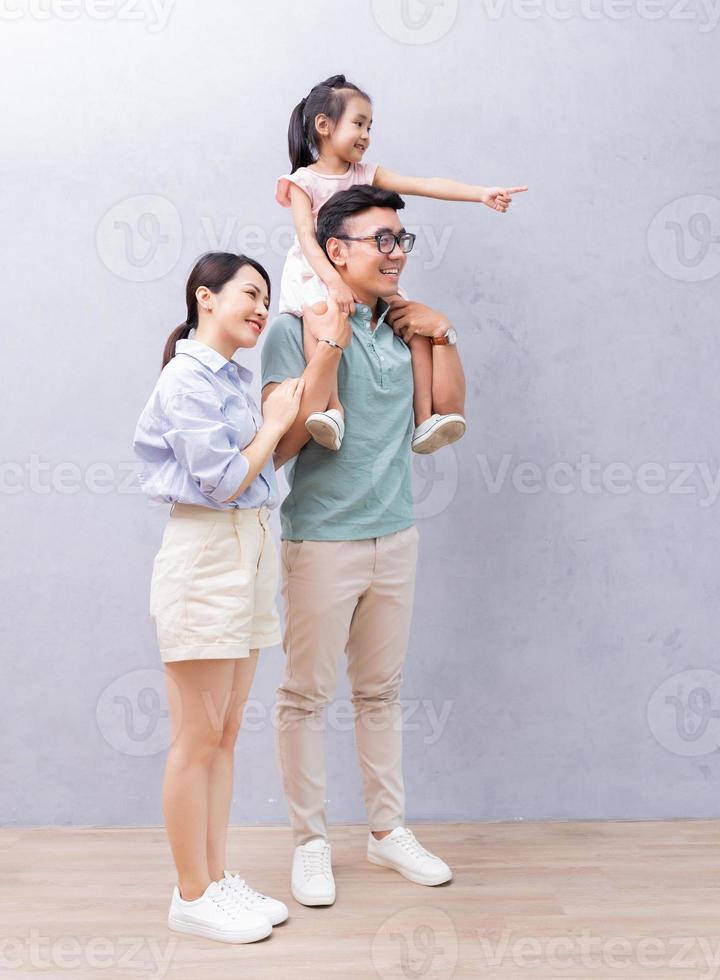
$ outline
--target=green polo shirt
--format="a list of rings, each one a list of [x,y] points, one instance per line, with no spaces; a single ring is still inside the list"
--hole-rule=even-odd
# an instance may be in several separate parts
[[[350,540],[382,536],[414,525],[410,459],[411,441],[414,429],[412,365],[409,347],[384,320],[389,309],[383,300],[379,300],[377,325],[371,330],[371,309],[359,303],[350,319],[353,336],[339,360],[337,375],[339,397],[345,411],[345,435],[339,451],[328,450],[310,439],[285,467],[290,490],[280,507],[281,538],[293,540]],[[301,375],[305,368],[302,335],[302,319],[287,313],[278,315],[267,330],[261,354],[262,386]]]

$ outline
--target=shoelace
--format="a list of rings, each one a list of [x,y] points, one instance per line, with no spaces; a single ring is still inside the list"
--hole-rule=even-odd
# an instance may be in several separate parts
[[[236,917],[241,911],[245,911],[244,907],[238,896],[230,888],[222,888],[220,892],[212,895],[212,899],[225,913],[231,917]]]
[[[434,858],[435,856],[421,845],[411,830],[407,829],[402,836],[399,836],[393,839],[402,846],[415,857],[423,857]]]
[[[245,879],[240,879],[237,875],[231,877],[232,886],[235,891],[235,895],[241,900],[251,903],[261,900],[265,900],[266,896],[250,887],[247,883]]]
[[[304,848],[302,850],[304,872],[307,877],[311,877],[314,875],[321,875],[330,878],[330,848],[326,846],[321,850],[308,850]]]

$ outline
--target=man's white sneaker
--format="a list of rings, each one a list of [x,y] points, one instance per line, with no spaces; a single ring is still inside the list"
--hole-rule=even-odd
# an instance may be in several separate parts
[[[268,918],[260,913],[243,908],[234,893],[222,887],[218,881],[212,881],[200,897],[187,901],[181,898],[178,886],[174,887],[168,918],[168,927],[174,931],[228,943],[248,943],[264,939],[272,933],[272,926]]]
[[[456,414],[443,415],[435,414],[415,428],[411,445],[412,451],[422,454],[429,454],[446,445],[453,443],[462,437],[466,430],[466,422],[462,415]]]
[[[322,838],[315,838],[305,844],[295,847],[292,870],[291,889],[293,896],[299,903],[309,906],[330,905],[335,902],[336,893],[331,864],[331,848],[329,843]]]
[[[324,412],[316,412],[309,415],[306,421],[305,426],[314,440],[324,447],[333,450],[340,450],[345,429],[342,413],[335,409],[330,409]]]
[[[250,911],[257,912],[265,916],[273,926],[278,925],[286,921],[289,913],[286,905],[282,902],[264,895],[251,888],[239,874],[233,874],[225,869],[224,877],[219,883],[224,887],[233,890],[243,908]]]
[[[422,847],[411,830],[404,827],[399,827],[379,841],[370,832],[368,840],[367,857],[371,863],[393,869],[415,883],[431,886],[439,885],[452,879],[452,871],[445,862]]]

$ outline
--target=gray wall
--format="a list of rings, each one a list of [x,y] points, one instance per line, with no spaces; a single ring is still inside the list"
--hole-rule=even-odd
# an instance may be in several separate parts
[[[396,0],[315,3],[117,0],[101,7],[92,0],[17,1],[2,8],[2,266],[4,271],[1,615],[6,682],[2,687],[1,821],[6,824],[161,824],[161,783],[168,732],[163,676],[147,605],[150,570],[167,514],[129,485],[133,426],[156,377],[162,342],[183,315],[183,283],[196,255],[213,246],[249,250],[267,264],[277,287],[291,219],[273,200],[274,178],[287,170],[285,135],[290,109],[315,81],[341,70],[375,96],[372,159],[401,172],[530,185],[504,217],[477,206],[408,198],[405,219],[420,235],[403,284],[413,296],[446,312],[457,323],[468,380],[468,435],[454,448],[415,463],[421,554],[416,611],[406,672],[408,819],[515,819],[717,815],[720,591],[717,308],[720,256],[716,10],[700,1],[598,0],[492,0],[402,7]],[[262,654],[248,727],[239,740],[233,822],[282,823],[287,819],[275,766],[270,711],[283,660],[277,647]],[[329,732],[329,811],[333,821],[361,821],[363,812],[343,682]]]

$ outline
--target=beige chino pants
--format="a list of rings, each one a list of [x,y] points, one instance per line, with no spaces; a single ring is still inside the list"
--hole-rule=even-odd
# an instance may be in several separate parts
[[[285,608],[284,646],[285,666],[275,710],[277,750],[295,844],[301,844],[316,836],[327,837],[325,809],[324,710],[335,690],[339,654],[347,652],[347,672],[351,684],[356,743],[361,767],[364,799],[371,830],[390,830],[404,823],[404,791],[402,771],[402,712],[399,696],[413,606],[419,534],[415,526],[376,538],[345,541],[281,541],[282,591]]]

